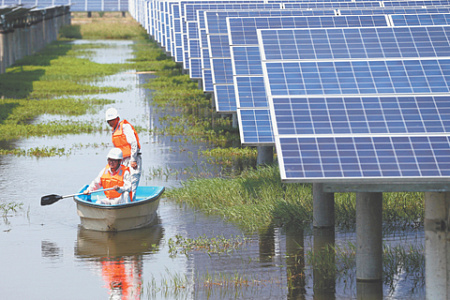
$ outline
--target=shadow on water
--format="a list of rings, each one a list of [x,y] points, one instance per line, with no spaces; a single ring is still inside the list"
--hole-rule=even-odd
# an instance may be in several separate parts
[[[53,42],[42,51],[32,56],[26,57],[14,63],[14,65],[7,69],[7,72],[0,74],[0,97],[17,99],[26,98],[30,95],[33,90],[33,82],[38,81],[41,77],[45,75],[45,70],[41,67],[50,66],[51,61],[67,54],[67,52],[71,50],[73,46],[67,42]],[[0,122],[4,116],[3,117],[3,110],[0,116]],[[24,65],[28,65],[26,69],[23,68]]]
[[[4,123],[5,119],[6,120],[13,110],[13,109],[19,105],[18,103],[0,103],[0,124]]]

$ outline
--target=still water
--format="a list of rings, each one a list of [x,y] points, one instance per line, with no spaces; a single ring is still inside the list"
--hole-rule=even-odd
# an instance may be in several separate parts
[[[0,299],[351,299],[356,298],[357,289],[354,268],[344,274],[327,275],[325,279],[311,267],[306,258],[320,242],[335,239],[337,245],[344,247],[350,242],[355,243],[355,234],[338,232],[331,237],[326,234],[310,231],[288,232],[275,228],[263,233],[249,235],[219,217],[209,216],[186,207],[182,207],[162,197],[158,212],[158,224],[145,229],[111,234],[80,229],[75,203],[71,198],[63,199],[53,205],[40,207],[40,197],[49,194],[69,195],[76,193],[81,186],[89,183],[106,163],[106,155],[111,144],[110,135],[106,132],[99,134],[82,134],[51,138],[47,137],[33,138],[12,142],[15,147],[26,149],[43,146],[70,149],[69,156],[47,158],[0,156],[0,188],[2,192],[0,203],[23,203],[23,209],[0,219]],[[168,188],[179,186],[181,176],[152,177],[154,170],[181,171],[201,163],[196,150],[205,149],[205,145],[193,145],[140,131],[140,137],[143,155],[143,173],[140,185],[162,185]],[[151,105],[151,92],[138,86],[151,78],[152,74],[137,74],[132,70],[105,78],[99,85],[126,87],[125,92],[97,96],[117,101],[115,105],[122,117],[143,128],[151,129],[160,126],[158,113]],[[383,285],[383,299],[423,299],[425,295],[423,281],[398,270],[390,284]],[[237,247],[228,252],[214,253],[201,249],[184,253],[181,248],[174,252],[173,243],[177,238],[222,237],[233,241],[241,239],[245,235],[246,239]],[[95,50],[90,59],[100,63],[113,62],[121,63],[132,56],[131,42],[125,41],[97,41],[108,46]],[[385,243],[407,245],[422,245],[424,240],[423,228],[406,234],[390,233],[385,236]],[[97,113],[76,118],[88,122],[103,122],[105,107]],[[66,120],[70,117],[44,115],[35,121]]]

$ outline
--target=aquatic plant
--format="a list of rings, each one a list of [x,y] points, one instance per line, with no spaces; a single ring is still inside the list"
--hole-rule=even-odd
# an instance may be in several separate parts
[[[193,251],[200,251],[208,253],[209,255],[214,254],[226,254],[234,251],[249,241],[245,236],[233,236],[229,238],[225,238],[224,236],[218,236],[209,238],[205,236],[201,236],[194,239],[184,237],[180,235],[176,235],[175,238],[170,238],[168,241],[169,248],[169,252],[171,256],[175,256],[178,254],[182,254],[187,255],[188,252]]]
[[[8,214],[17,212],[23,208],[23,203],[9,202],[5,203],[0,203],[0,211],[2,212],[2,216],[7,216]]]
[[[71,153],[64,148],[50,147],[34,147],[36,148],[31,148],[26,150],[24,149],[12,149],[10,150],[0,149],[0,155],[8,155],[25,156],[44,157],[61,156],[68,155]]]
[[[312,203],[311,186],[302,184],[287,184],[281,183],[278,167],[271,166],[254,170],[247,170],[232,179],[217,178],[205,179],[195,179],[182,182],[182,187],[167,190],[165,196],[180,203],[186,203],[207,213],[212,213],[222,216],[226,219],[235,223],[247,230],[254,231],[272,225],[278,226],[287,225],[304,226],[312,222]]]

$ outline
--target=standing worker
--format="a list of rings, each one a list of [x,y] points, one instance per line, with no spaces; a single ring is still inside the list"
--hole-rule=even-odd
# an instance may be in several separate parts
[[[140,180],[142,167],[141,148],[138,135],[134,127],[126,120],[120,121],[120,117],[117,110],[114,108],[109,108],[105,115],[107,123],[112,127],[112,141],[115,147],[120,148],[123,154],[123,159],[122,164],[130,168],[131,181],[132,187],[132,201],[134,201],[136,197],[136,190]]]

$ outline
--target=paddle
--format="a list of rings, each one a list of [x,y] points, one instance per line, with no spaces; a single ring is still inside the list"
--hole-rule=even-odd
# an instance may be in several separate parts
[[[64,196],[53,194],[48,195],[41,197],[41,206],[50,205],[64,198],[75,197],[73,196],[83,195],[83,193],[77,193],[79,194],[66,195]],[[91,194],[94,193],[106,191],[114,189],[115,188],[110,188],[106,189],[101,189],[91,192]]]

